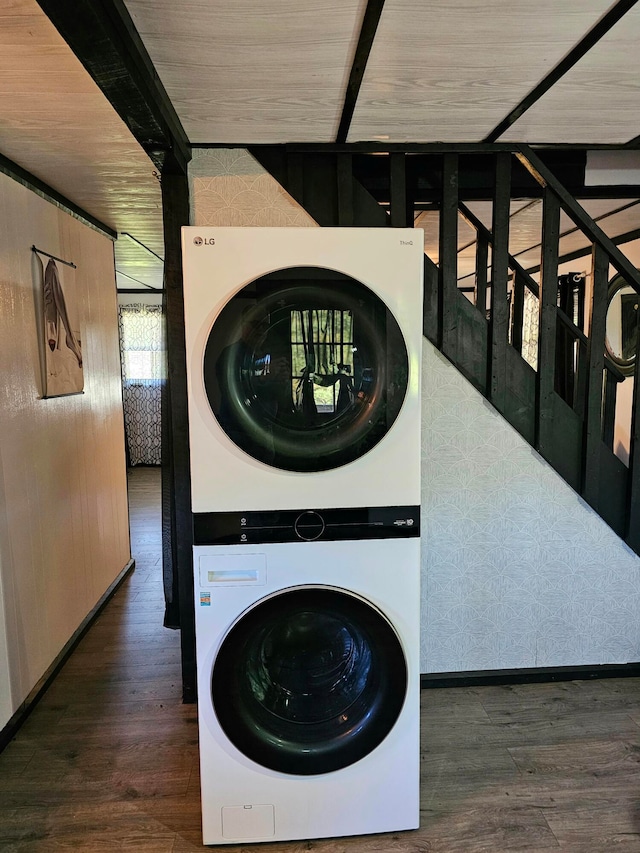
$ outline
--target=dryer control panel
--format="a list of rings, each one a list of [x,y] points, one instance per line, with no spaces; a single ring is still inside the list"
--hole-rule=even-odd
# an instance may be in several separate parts
[[[194,513],[194,545],[220,545],[379,539],[420,537],[420,506],[396,506],[388,507],[314,509],[237,512]]]

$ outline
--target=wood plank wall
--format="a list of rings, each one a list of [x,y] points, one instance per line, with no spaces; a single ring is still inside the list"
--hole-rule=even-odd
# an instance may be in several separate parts
[[[24,700],[92,608],[130,559],[124,440],[113,242],[4,175],[0,175],[0,359],[2,367],[0,390],[0,562],[6,646],[4,654],[7,668],[0,666],[0,725],[4,725]],[[31,244],[77,264],[74,276],[60,272],[69,304],[77,309],[82,341],[85,387],[82,395],[42,400],[36,297],[32,267]]]

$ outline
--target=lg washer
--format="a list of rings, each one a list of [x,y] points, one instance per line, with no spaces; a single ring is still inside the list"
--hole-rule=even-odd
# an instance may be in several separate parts
[[[194,545],[194,562],[203,831],[205,844],[301,839],[401,830],[418,827],[419,632],[420,364],[422,329],[422,232],[406,229],[357,229],[183,228],[185,315]]]
[[[398,506],[419,504],[420,470],[418,455],[420,420],[419,379],[422,327],[423,232],[414,229],[184,227],[183,232],[184,289],[192,494],[193,512],[314,507]]]
[[[230,546],[198,546],[194,550],[203,839],[205,844],[232,844],[354,835],[411,829],[419,826],[419,538],[405,535],[397,538]]]

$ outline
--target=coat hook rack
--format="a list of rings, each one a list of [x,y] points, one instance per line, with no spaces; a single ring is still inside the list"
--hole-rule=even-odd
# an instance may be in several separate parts
[[[70,267],[77,269],[77,267],[75,263],[67,261],[49,253],[38,248],[34,245],[31,246],[31,251],[43,255],[61,263]]]

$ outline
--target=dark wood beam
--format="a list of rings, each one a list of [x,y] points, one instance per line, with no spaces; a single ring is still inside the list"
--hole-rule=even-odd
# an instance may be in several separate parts
[[[626,13],[636,4],[639,0],[619,0],[591,29],[578,43],[531,91],[485,138],[483,142],[492,143],[499,139],[504,133],[511,126],[560,79],[579,62]]]
[[[458,228],[458,158],[455,153],[444,154],[442,174],[442,196],[439,241],[439,265],[440,283],[438,313],[440,336],[438,346],[447,357],[455,364],[457,360],[458,333],[456,304],[457,290],[457,250]]]
[[[559,264],[562,264],[585,257],[591,256],[592,244],[590,243],[583,247],[562,255],[559,258]],[[611,238],[615,246],[623,245],[634,240],[640,239],[640,229],[636,229]],[[540,271],[540,264],[527,268],[527,273],[532,274]]]
[[[368,0],[358,41],[348,83],[341,117],[336,137],[336,143],[345,143],[347,138],[369,56],[384,5],[384,0]]]
[[[553,422],[554,408],[553,404],[556,352],[558,249],[560,214],[560,203],[557,197],[549,188],[545,188],[542,225],[543,233],[542,270],[542,285],[539,312],[538,370],[537,375],[537,434],[535,440],[535,447],[547,460],[553,449]]]
[[[183,128],[128,12],[123,0],[38,0],[40,6],[104,94],[161,173],[170,170],[184,173],[191,155],[189,143]]]
[[[509,258],[508,246],[509,240],[509,216],[511,177],[511,158],[508,153],[496,154],[495,171],[495,190],[492,214],[491,293],[491,315],[489,327],[490,344],[489,373],[487,386],[490,390],[490,400],[501,413],[505,413],[507,379],[507,353],[509,316],[507,298]]]
[[[166,321],[167,379],[163,401],[162,469],[163,485],[163,568],[167,608],[165,619],[173,628],[179,625],[181,632],[183,698],[184,702],[194,702],[196,697],[195,625],[192,555],[193,540],[191,506],[185,338],[184,331],[184,301],[182,271],[181,226],[189,224],[189,194],[187,178],[183,175],[168,173],[162,177],[162,194],[164,221],[165,268],[165,284],[164,305]],[[171,578],[172,600],[167,599],[166,578]]]
[[[598,244],[594,244],[592,268],[593,296],[590,309],[589,336],[587,343],[587,393],[584,417],[584,450],[582,494],[585,499],[596,511],[600,512],[601,450],[603,433],[602,416],[603,375],[605,359],[605,347],[609,258],[606,253]]]
[[[628,281],[635,290],[640,293],[640,275],[636,268],[597,224],[584,210],[531,148],[525,145],[520,145],[520,153],[516,155],[531,172],[545,189],[545,199],[547,195],[547,188],[552,191],[574,223],[592,242],[601,244],[609,256],[610,262]],[[544,235],[542,242],[544,247]]]

